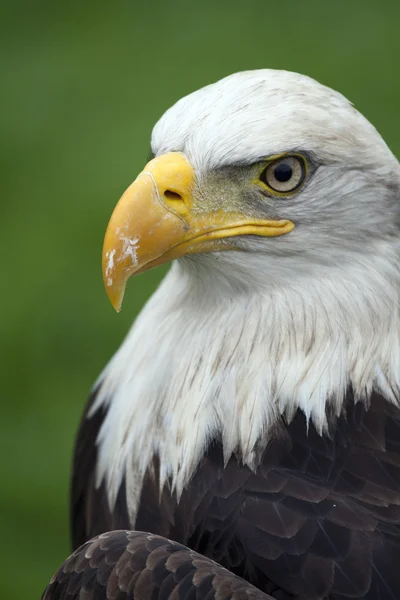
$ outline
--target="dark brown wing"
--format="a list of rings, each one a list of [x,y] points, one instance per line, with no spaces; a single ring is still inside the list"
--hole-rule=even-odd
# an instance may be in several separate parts
[[[54,576],[42,596],[42,600],[163,600],[273,600],[273,598],[262,592],[214,562],[180,544],[149,533],[123,531],[115,531],[103,534],[86,543],[78,549],[67,559]]]
[[[132,529],[134,525],[129,522],[126,504],[125,488],[123,483],[120,489],[114,510],[110,512],[104,483],[96,489],[95,480],[97,457],[97,449],[96,440],[107,411],[107,408],[101,408],[89,417],[91,408],[96,398],[97,390],[95,390],[91,396],[86,407],[76,439],[71,484],[71,536],[73,549],[77,548],[94,536],[104,532],[116,529]]]
[[[320,436],[299,410],[290,425],[282,425],[261,457],[258,469],[254,473],[234,457],[224,466],[221,444],[217,440],[208,450],[190,484],[179,500],[168,489],[164,489],[159,503],[159,491],[153,476],[146,477],[135,527],[139,529],[148,529],[181,542],[209,557],[275,597],[277,588],[306,600],[400,600],[400,574],[397,567],[400,554],[400,410],[375,393],[367,410],[362,403],[355,403],[349,391],[345,409],[338,419],[331,418],[331,431]]]
[[[119,528],[149,531],[184,544],[213,560],[275,597],[277,588],[307,600],[398,600],[400,596],[400,577],[398,571],[398,558],[400,554],[400,410],[375,393],[367,410],[362,403],[355,403],[349,390],[345,408],[339,418],[330,417],[331,430],[320,436],[299,410],[289,425],[282,422],[265,451],[259,456],[259,466],[254,473],[235,456],[225,465],[220,441],[216,439],[209,447],[190,483],[179,499],[166,487],[161,494],[157,486],[158,457],[144,482],[136,523],[130,525],[126,510],[125,489],[122,484],[116,509],[110,514],[103,489],[95,490],[93,481],[96,458],[95,441],[103,416],[100,412],[83,423],[78,439],[73,490],[75,541],[81,542],[102,531]]]

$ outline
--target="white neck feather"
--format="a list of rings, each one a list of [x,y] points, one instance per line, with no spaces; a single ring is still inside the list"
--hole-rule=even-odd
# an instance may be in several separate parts
[[[143,477],[155,454],[160,457],[160,484],[170,481],[179,495],[193,473],[210,438],[217,433],[221,435],[226,460],[235,452],[240,454],[244,463],[254,467],[254,449],[267,441],[270,428],[283,413],[289,421],[299,407],[321,434],[327,428],[326,405],[328,401],[336,414],[340,413],[346,388],[351,384],[358,400],[364,400],[374,388],[395,403],[400,385],[399,272],[383,252],[381,257],[368,258],[309,277],[299,276],[281,286],[229,285],[223,275],[209,268],[212,259],[201,269],[199,259],[176,263],[141,313],[124,342],[101,376],[101,386],[91,414],[101,406],[109,406],[98,440],[99,458],[97,469],[98,485],[105,477],[112,507],[122,478],[126,477],[128,506],[132,523],[135,517]]]

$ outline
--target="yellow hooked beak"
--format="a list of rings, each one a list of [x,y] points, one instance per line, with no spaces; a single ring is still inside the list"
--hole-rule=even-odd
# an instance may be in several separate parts
[[[122,196],[115,208],[108,225],[104,241],[102,262],[103,276],[107,294],[114,308],[119,311],[122,303],[126,282],[131,275],[145,271],[153,267],[191,253],[204,253],[228,248],[219,240],[240,235],[279,236],[292,230],[294,226],[292,222],[285,220],[276,221],[251,219],[246,215],[220,209],[205,213],[194,210],[192,193],[195,185],[195,172],[183,153],[172,152],[151,160]]]

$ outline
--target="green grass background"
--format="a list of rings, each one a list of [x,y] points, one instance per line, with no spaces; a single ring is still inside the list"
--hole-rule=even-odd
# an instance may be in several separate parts
[[[115,202],[147,160],[151,128],[162,112],[181,96],[234,71],[264,67],[283,68],[306,73],[345,93],[378,128],[394,151],[400,154],[399,0],[353,0],[326,2],[321,0],[157,1],[38,2],[19,0],[1,6],[0,66],[1,212],[1,295],[0,550],[0,597],[8,600],[37,599],[56,567],[69,553],[68,518],[68,485],[73,439],[90,386],[125,334],[140,307],[155,288],[164,271],[159,269],[130,281],[122,314],[114,313],[104,291],[101,275],[101,252],[103,233]]]

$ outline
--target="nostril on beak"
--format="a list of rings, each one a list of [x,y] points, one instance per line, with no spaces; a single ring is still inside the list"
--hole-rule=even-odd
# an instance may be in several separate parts
[[[179,201],[183,202],[183,197],[178,193],[168,189],[164,192],[164,196],[169,200],[174,201]]]

